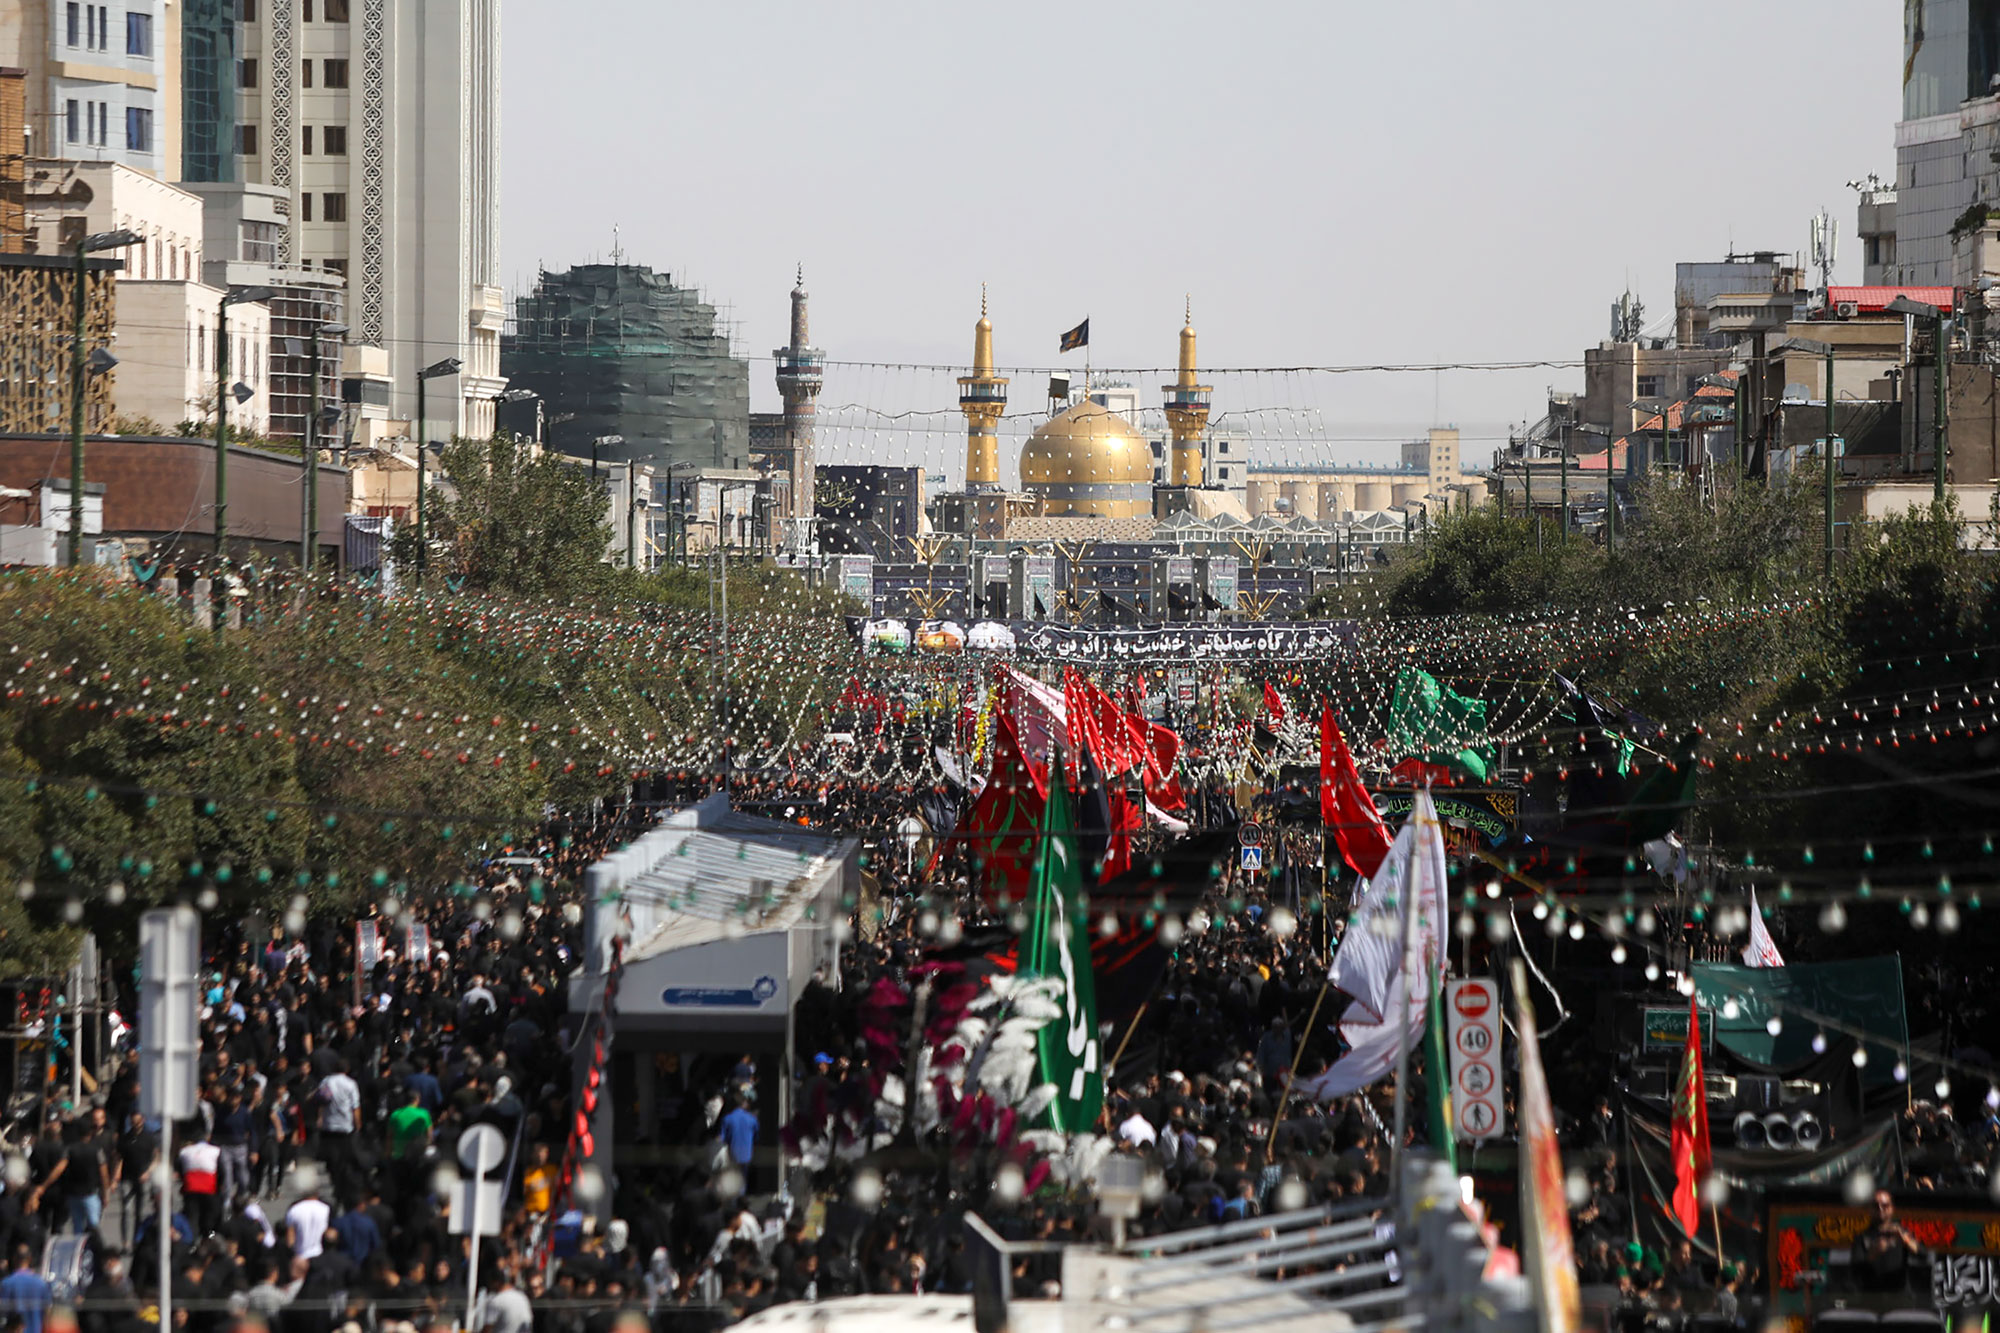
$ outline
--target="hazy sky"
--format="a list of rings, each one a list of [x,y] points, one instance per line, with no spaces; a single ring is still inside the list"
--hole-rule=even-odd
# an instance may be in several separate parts
[[[782,341],[794,263],[804,262],[816,341],[834,361],[964,363],[985,280],[1003,364],[1054,366],[1058,333],[1088,314],[1098,366],[1171,366],[1184,295],[1191,293],[1204,363],[1225,368],[1574,358],[1606,334],[1608,303],[1629,283],[1656,318],[1668,312],[1674,260],[1719,258],[1730,248],[1804,250],[1810,215],[1825,204],[1841,224],[1840,275],[1859,278],[1851,178],[1893,171],[1901,6],[1888,0],[1686,0],[1646,6],[1602,0],[1237,3],[791,3],[787,0],[516,0],[505,7],[503,247],[509,289],[525,288],[537,269],[606,257],[617,222],[626,256],[697,283],[733,316],[743,351],[763,355]],[[1283,406],[1277,432],[1311,436],[1305,413],[1359,457],[1380,457],[1382,440],[1444,420],[1490,435],[1540,415],[1543,386],[1581,387],[1578,369],[1436,375],[1215,375],[1217,411]],[[952,409],[948,377],[835,366],[822,403]],[[950,458],[956,413],[936,418],[932,456]],[[757,408],[775,404],[768,360],[752,368]],[[1040,400],[1039,376],[1016,375],[1015,407]],[[1158,376],[1137,381],[1156,405]]]

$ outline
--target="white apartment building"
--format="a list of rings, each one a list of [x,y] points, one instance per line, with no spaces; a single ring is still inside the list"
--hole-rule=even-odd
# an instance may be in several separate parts
[[[0,0],[0,65],[28,70],[25,92],[30,156],[118,163],[168,182],[180,175],[180,71],[179,6],[171,0]]]
[[[216,376],[215,348],[223,289],[203,283],[205,209],[201,197],[115,162],[33,161],[28,166],[25,249],[31,253],[60,253],[76,236],[124,229],[138,234],[139,243],[104,255],[126,265],[117,282],[112,399],[117,417],[147,418],[170,433],[183,421],[212,421]],[[243,384],[251,391],[247,400],[227,399],[228,420],[240,434],[262,436],[269,432],[271,409],[271,311],[262,304],[244,303],[228,310],[229,385]]]
[[[432,380],[426,392],[429,438],[492,433],[495,399],[505,384],[497,369],[504,304],[498,274],[499,0],[237,0],[239,163],[241,180],[277,187],[289,195],[292,213],[280,262],[346,276],[348,339],[385,350],[392,380],[390,414],[406,420],[415,417],[418,370],[451,357],[464,363],[457,377]]]

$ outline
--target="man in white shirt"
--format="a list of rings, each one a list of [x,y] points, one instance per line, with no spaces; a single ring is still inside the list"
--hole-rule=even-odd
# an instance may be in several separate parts
[[[1155,1144],[1157,1136],[1153,1125],[1138,1111],[1134,1110],[1131,1115],[1120,1124],[1117,1131],[1119,1140],[1134,1146],[1149,1146]]]
[[[346,1208],[358,1201],[358,1164],[354,1144],[360,1121],[361,1094],[358,1084],[348,1073],[346,1063],[341,1060],[322,1082],[316,1095],[320,1106],[320,1154],[333,1196]]]
[[[528,1297],[518,1289],[512,1270],[503,1270],[498,1289],[486,1298],[484,1313],[484,1327],[487,1333],[530,1333],[533,1326],[533,1310]]]
[[[295,1202],[285,1215],[288,1242],[295,1258],[310,1260],[320,1255],[323,1249],[323,1237],[331,1218],[331,1207],[319,1198],[319,1191],[316,1186]]]

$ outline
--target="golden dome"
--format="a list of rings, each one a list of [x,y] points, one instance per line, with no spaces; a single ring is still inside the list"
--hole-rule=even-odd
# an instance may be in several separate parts
[[[1022,489],[1043,496],[1047,513],[1107,517],[1138,517],[1152,514],[1153,463],[1149,441],[1119,413],[1087,399],[1061,412],[1037,428],[1021,453],[1020,470]]]

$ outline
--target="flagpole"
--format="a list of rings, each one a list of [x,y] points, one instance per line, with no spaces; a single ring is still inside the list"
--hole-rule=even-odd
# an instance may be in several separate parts
[[[1407,1086],[1410,1057],[1410,1040],[1408,1006],[1410,995],[1409,957],[1415,913],[1415,868],[1417,839],[1413,838],[1407,852],[1403,877],[1397,1010],[1398,1032],[1398,1054],[1390,1170],[1392,1197],[1400,1201],[1402,1193],[1401,1161],[1407,1122]],[[1430,791],[1427,785],[1422,793],[1427,797]]]
[[[1275,1110],[1266,1153],[1267,1160],[1275,1150],[1275,1141],[1290,1094],[1293,1088],[1298,1066],[1315,1027],[1316,1018],[1330,985],[1330,977],[1323,982],[1306,1021],[1305,1028],[1291,1061],[1282,1093]]]

